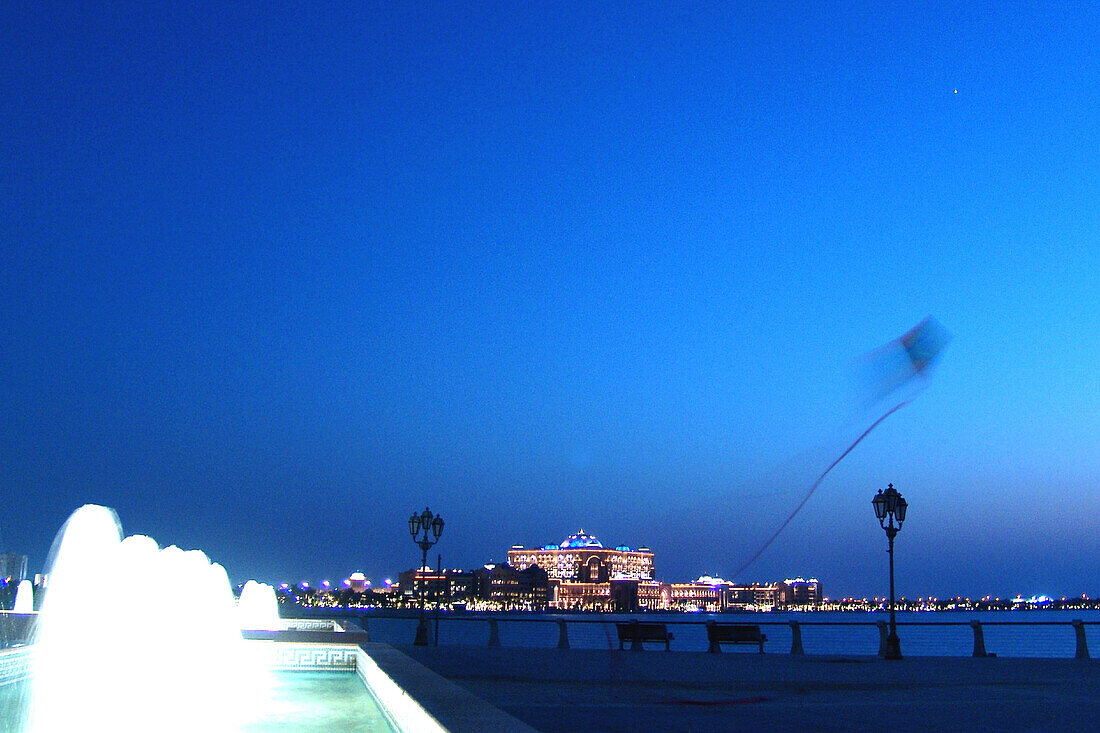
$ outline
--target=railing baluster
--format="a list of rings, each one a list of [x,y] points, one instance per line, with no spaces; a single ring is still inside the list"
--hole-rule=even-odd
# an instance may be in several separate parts
[[[489,632],[488,647],[499,647],[501,646],[499,638],[498,624],[497,619],[492,618],[488,619],[489,627]]]
[[[1091,659],[1087,641],[1088,625],[1100,625],[1090,617],[1054,620],[1034,620],[1038,613],[1020,621],[1020,614],[990,614],[972,619],[942,621],[930,614],[922,616],[920,621],[902,621],[898,626],[921,631],[915,635],[925,641],[925,653],[935,656],[960,657],[966,655],[979,658],[1001,656],[1069,657],[1068,637],[1061,637],[1067,624],[1074,629],[1076,646],[1073,658]],[[783,619],[766,620],[763,613],[752,620],[763,630],[787,626],[790,630],[789,655],[806,656],[804,627],[810,627],[813,654],[868,654],[874,649],[866,645],[873,637],[864,636],[875,626],[879,632],[878,656],[884,655],[889,632],[889,622],[865,617],[855,620],[820,620],[824,615],[794,614]],[[472,634],[465,632],[456,633],[457,644],[463,639],[476,642],[478,625],[488,623],[487,647],[501,647],[500,624],[502,620],[512,623],[520,635],[511,642],[525,647],[533,638],[524,622],[557,624],[558,636],[555,647],[559,649],[593,648],[594,641],[585,622],[611,626],[620,619],[622,624],[639,623],[639,618],[610,619],[594,616],[542,617],[536,616],[499,618],[470,613],[439,619],[471,630]],[[381,634],[389,641],[389,623],[370,629],[370,618],[409,618],[392,614],[362,615],[337,614],[327,617],[326,624],[356,637],[353,644]],[[671,630],[683,629],[690,632],[682,637],[688,650],[709,651],[703,619],[686,617],[682,620],[663,617]],[[0,631],[10,631],[14,621],[34,617],[0,610]],[[7,645],[30,643],[30,629],[18,630],[0,639]],[[995,650],[990,650],[985,639],[986,627],[995,627]],[[624,633],[624,647],[639,651],[643,644]],[[973,640],[972,651],[964,647],[963,629],[969,625]],[[568,638],[571,627],[582,631],[581,637]],[[1012,629],[1004,638],[1000,638],[1001,629]],[[293,626],[292,619],[284,619],[284,626]],[[930,637],[935,627],[942,631]]]
[[[1089,659],[1090,657],[1088,650],[1085,632],[1084,624],[1081,619],[1076,619],[1071,622],[1075,630],[1076,640],[1076,649],[1075,658],[1080,659]]]
[[[792,620],[788,621],[792,634],[791,655],[803,655],[804,653],[802,642],[801,629],[798,621]]]
[[[970,621],[974,637],[974,642],[973,657],[985,657],[989,656],[986,651],[984,640],[984,633],[980,621],[975,619]]]

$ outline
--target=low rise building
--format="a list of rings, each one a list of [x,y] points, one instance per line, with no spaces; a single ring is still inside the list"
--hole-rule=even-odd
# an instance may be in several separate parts
[[[551,585],[546,571],[536,565],[520,569],[503,562],[503,564],[489,564],[473,572],[476,578],[476,589],[474,601],[490,608],[501,610],[544,610],[548,607],[551,594]]]
[[[823,601],[823,594],[821,584],[817,578],[804,579],[799,577],[792,579],[787,579],[778,584],[780,606],[788,609],[795,608],[816,608],[821,606]]]

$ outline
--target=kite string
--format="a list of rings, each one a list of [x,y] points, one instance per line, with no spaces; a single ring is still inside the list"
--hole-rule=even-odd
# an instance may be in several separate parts
[[[795,509],[783,522],[756,553],[734,573],[732,577],[736,578],[756,561],[782,532],[799,512],[811,497],[828,473],[846,457],[858,444],[889,416],[903,407],[909,404],[911,400],[904,400],[887,411],[873,423],[837,458],[826,468],[814,482],[805,496]]]

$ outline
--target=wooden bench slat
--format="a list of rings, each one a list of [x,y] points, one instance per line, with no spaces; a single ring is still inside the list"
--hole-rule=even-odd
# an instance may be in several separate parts
[[[621,650],[625,641],[631,641],[631,650],[642,650],[644,642],[664,642],[666,650],[670,650],[670,641],[675,637],[672,633],[667,631],[666,624],[660,623],[631,621],[616,624],[618,638]]]
[[[763,645],[767,638],[760,630],[759,625],[733,624],[723,624],[708,620],[707,625],[708,640],[710,644],[708,651],[713,652],[720,652],[721,644],[755,644],[759,646],[760,653],[764,653]]]

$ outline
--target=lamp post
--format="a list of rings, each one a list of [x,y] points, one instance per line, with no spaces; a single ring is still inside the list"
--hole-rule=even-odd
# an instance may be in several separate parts
[[[893,549],[895,537],[901,527],[906,515],[907,503],[900,493],[896,491],[891,482],[885,492],[880,489],[872,501],[876,516],[888,537],[889,570],[890,576],[890,628],[884,656],[885,659],[902,659],[899,638],[897,634],[895,612],[894,567]]]
[[[415,577],[422,574],[426,565],[427,551],[437,542],[443,531],[444,521],[441,516],[434,515],[427,507],[421,514],[413,512],[408,521],[409,530],[414,542],[418,544],[422,552],[422,561]],[[414,645],[424,646],[428,645],[429,631],[425,615],[423,584],[422,580],[417,584],[419,600],[419,618]],[[418,539],[418,533],[423,535]]]

